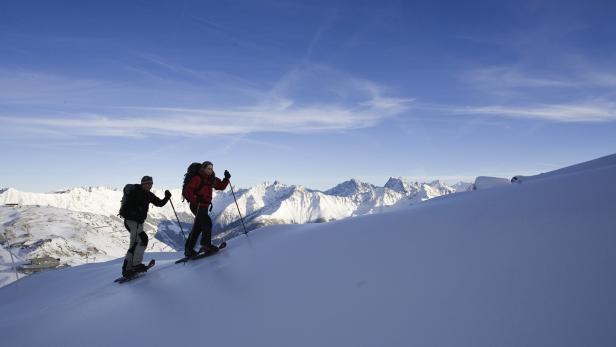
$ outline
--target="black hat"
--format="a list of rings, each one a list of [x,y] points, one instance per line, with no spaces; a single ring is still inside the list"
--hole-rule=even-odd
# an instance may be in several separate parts
[[[152,183],[153,185],[153,180],[151,176],[143,176],[141,180],[141,184]]]

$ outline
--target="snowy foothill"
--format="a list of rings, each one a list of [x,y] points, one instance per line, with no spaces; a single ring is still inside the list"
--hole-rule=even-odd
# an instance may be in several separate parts
[[[121,285],[112,282],[119,274],[120,260],[40,273],[0,288],[0,335],[4,346],[105,346],[134,344],[152,346],[207,344],[217,346],[610,346],[616,345],[616,277],[614,272],[616,235],[616,155],[587,163],[582,170],[571,169],[513,184],[443,196],[388,212],[317,224],[268,226],[229,241],[229,246],[215,256],[182,265],[173,264],[181,253],[146,253],[145,259],[155,258],[158,264],[143,277]]]

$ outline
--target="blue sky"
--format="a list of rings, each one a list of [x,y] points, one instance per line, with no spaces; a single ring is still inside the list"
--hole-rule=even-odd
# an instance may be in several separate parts
[[[543,172],[616,152],[616,3],[609,1],[423,1],[104,1],[16,1],[0,3],[0,186],[38,192],[83,185],[121,186],[148,173],[159,187],[178,187],[189,162],[213,160],[216,171],[231,170],[234,184],[245,187],[274,180],[323,190],[352,177],[382,186],[390,175],[420,180],[443,179],[450,182],[482,175],[508,176]]]

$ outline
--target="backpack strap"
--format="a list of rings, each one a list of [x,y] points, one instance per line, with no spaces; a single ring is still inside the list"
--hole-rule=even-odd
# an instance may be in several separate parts
[[[200,180],[200,184],[197,189],[196,192],[198,192],[207,184],[203,178],[200,175],[198,176]],[[209,212],[211,212],[213,208],[213,205],[211,201],[209,204]]]

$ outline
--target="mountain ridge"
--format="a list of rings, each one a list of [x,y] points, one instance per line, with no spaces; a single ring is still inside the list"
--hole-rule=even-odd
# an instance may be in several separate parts
[[[35,257],[48,256],[61,259],[63,265],[77,265],[96,259],[100,261],[122,256],[128,247],[128,237],[121,219],[117,215],[122,194],[120,189],[103,186],[69,188],[48,193],[21,192],[13,188],[7,188],[0,195],[0,204],[18,204],[12,207],[0,206],[0,235],[10,229],[13,249],[21,264]],[[212,217],[215,242],[229,239],[244,232],[244,224],[248,231],[275,224],[298,224],[326,222],[368,214],[378,213],[405,205],[415,204],[442,194],[450,194],[452,190],[435,188],[426,183],[411,193],[402,193],[356,180],[350,179],[325,192],[310,189],[300,185],[287,185],[278,181],[267,182],[248,188],[235,189],[238,206],[229,191],[214,191]],[[181,229],[169,203],[162,208],[151,206],[148,218],[144,224],[144,230],[151,240],[148,251],[183,250],[184,240],[191,228],[193,217],[186,202],[182,202],[181,191],[177,188],[171,190],[173,203],[181,224]],[[4,256],[0,261],[7,270],[10,259]],[[161,198],[164,194],[162,189],[154,188],[153,192]],[[7,220],[12,213],[20,216],[21,220]],[[46,219],[55,220],[61,227],[48,223]],[[240,222],[237,205],[244,218],[244,223]],[[6,284],[12,277],[5,272]]]

